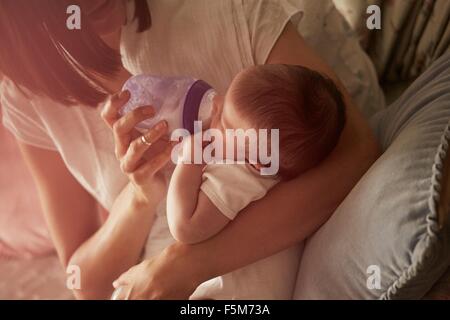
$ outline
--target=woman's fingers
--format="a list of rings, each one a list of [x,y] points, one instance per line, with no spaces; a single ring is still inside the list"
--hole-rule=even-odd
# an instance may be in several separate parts
[[[171,153],[173,148],[175,144],[174,142],[169,142],[167,146],[159,153],[145,163],[134,172],[131,177],[135,183],[139,185],[144,183],[148,178],[154,175],[168,163],[171,158]]]
[[[137,125],[141,122],[154,116],[155,114],[153,107],[149,106],[140,107],[126,114],[115,122],[113,126],[113,132],[116,143],[116,155],[119,159],[123,157],[126,153],[130,145],[132,138],[133,138],[132,133],[136,125]]]
[[[128,286],[130,283],[128,277],[129,273],[128,272],[124,272],[120,277],[113,282],[113,284],[112,284],[115,289],[117,289],[124,286]],[[133,267],[129,269],[129,271],[133,269],[135,267]]]
[[[151,146],[165,135],[167,130],[167,124],[165,121],[161,121],[153,128],[148,131],[142,136],[132,141],[125,155],[122,160],[121,164],[121,168],[123,172],[128,174],[133,172],[141,164],[143,155]]]
[[[131,286],[127,286],[125,285],[123,286],[119,286],[113,293],[111,297],[111,300],[129,300],[130,296],[131,296],[132,290]]]
[[[101,115],[103,119],[110,128],[112,128],[114,124],[119,118],[119,111],[123,106],[129,99],[130,95],[129,91],[124,91],[119,94],[112,95],[105,104],[102,110]]]
[[[132,279],[129,277],[132,276],[135,269],[136,269],[136,265],[124,273],[117,279],[112,284],[115,289],[111,297],[111,300],[128,300],[130,297],[132,290]]]

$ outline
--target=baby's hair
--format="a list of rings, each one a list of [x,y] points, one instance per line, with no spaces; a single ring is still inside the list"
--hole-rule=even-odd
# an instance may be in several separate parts
[[[287,180],[295,177],[318,164],[335,148],[344,127],[346,119],[345,104],[341,93],[333,81],[317,72],[301,66],[277,65],[264,65],[249,68],[240,73],[233,82],[230,92],[230,96],[238,112],[244,117],[250,121],[251,125],[257,129],[280,129],[280,163],[279,176],[283,179]]]

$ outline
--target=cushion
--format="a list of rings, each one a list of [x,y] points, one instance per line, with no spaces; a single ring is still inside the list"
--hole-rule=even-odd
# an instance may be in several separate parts
[[[448,156],[450,137],[450,53],[437,60],[393,105],[377,114],[372,120],[372,125],[385,152],[368,171],[328,221],[307,241],[299,270],[294,299],[420,299],[444,273],[450,263],[450,229],[447,208],[446,217],[440,225],[438,210],[443,184],[444,162]]]

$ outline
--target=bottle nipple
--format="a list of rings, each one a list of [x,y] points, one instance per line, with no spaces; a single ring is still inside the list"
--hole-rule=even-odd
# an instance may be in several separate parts
[[[213,107],[214,99],[217,94],[215,90],[211,89],[206,92],[201,101],[198,113],[198,120],[207,122],[206,121],[210,120]]]

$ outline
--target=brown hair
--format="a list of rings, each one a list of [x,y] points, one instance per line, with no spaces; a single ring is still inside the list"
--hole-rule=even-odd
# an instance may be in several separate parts
[[[263,65],[250,68],[238,75],[231,86],[231,98],[239,113],[248,119],[256,129],[280,129],[280,159],[279,176],[284,179],[290,179],[315,166],[321,161],[333,150],[337,143],[346,121],[345,106],[342,95],[332,80],[325,77],[319,73],[301,66],[275,65]]]
[[[67,7],[77,1],[69,0],[0,0],[0,73],[10,79],[20,88],[24,88],[38,95],[48,97],[65,105],[81,104],[95,106],[104,101],[108,93],[106,89],[92,76],[96,75],[105,78],[114,76],[121,67],[120,53],[111,48],[93,31],[88,19],[84,19],[82,14],[83,27],[79,30],[69,30],[65,27],[67,16],[66,11]],[[135,0],[135,12],[134,19],[138,20],[137,32],[141,32],[149,28],[151,24],[151,17],[146,0]]]

